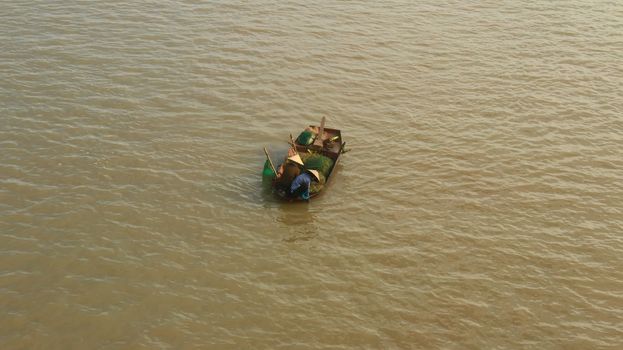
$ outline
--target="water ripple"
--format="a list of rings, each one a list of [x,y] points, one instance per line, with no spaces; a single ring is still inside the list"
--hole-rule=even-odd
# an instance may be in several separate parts
[[[622,343],[623,237],[620,134],[622,130],[621,6],[614,2],[457,3],[388,1],[376,4],[360,2],[261,1],[111,3],[16,1],[4,4],[0,19],[0,230],[0,300],[5,315],[0,321],[1,348],[418,348],[615,348]],[[341,128],[348,148],[325,194],[309,204],[283,204],[261,187],[262,147],[267,145],[276,161],[284,158],[287,135],[327,115],[329,126]]]

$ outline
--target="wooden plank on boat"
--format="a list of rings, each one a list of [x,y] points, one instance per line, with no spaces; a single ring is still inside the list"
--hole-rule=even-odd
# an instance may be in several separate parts
[[[321,122],[319,131],[317,136],[313,144],[314,147],[318,147],[321,149],[322,149],[324,140],[324,132],[325,118],[323,115]]]

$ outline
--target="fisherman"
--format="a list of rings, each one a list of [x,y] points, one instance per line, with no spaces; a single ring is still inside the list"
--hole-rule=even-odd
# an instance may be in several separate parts
[[[298,154],[294,154],[286,159],[285,163],[280,167],[277,176],[277,185],[287,191],[290,188],[291,184],[296,177],[300,175],[302,168],[304,164],[301,158]]]
[[[310,189],[311,181],[320,182],[320,177],[318,171],[314,170],[307,169],[295,178],[291,185],[288,193],[291,198],[295,198],[299,197],[304,200],[309,200],[310,196]]]

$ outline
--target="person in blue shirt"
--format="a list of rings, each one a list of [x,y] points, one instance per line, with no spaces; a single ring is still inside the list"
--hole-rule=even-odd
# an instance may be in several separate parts
[[[318,171],[314,170],[306,170],[295,178],[292,183],[289,190],[289,196],[293,198],[299,197],[305,200],[309,200],[310,196],[309,189],[312,181],[320,182],[320,177]]]

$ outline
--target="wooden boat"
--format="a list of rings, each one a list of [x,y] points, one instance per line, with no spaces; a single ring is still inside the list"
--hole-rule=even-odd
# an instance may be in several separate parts
[[[316,136],[313,143],[307,145],[299,144],[290,136],[290,144],[291,148],[298,153],[306,164],[306,159],[310,159],[319,155],[329,158],[332,162],[331,166],[322,173],[321,173],[324,178],[324,182],[318,191],[310,190],[310,199],[317,197],[325,191],[328,185],[340,158],[341,154],[345,152],[345,143],[342,138],[341,130],[330,128],[324,128],[325,118],[323,117]],[[273,191],[278,198],[289,201],[305,201],[302,199],[289,197],[284,189],[278,188],[276,178],[272,183]],[[266,155],[275,173],[276,171],[268,153],[265,148]],[[309,128],[317,128],[313,125],[310,125]]]

